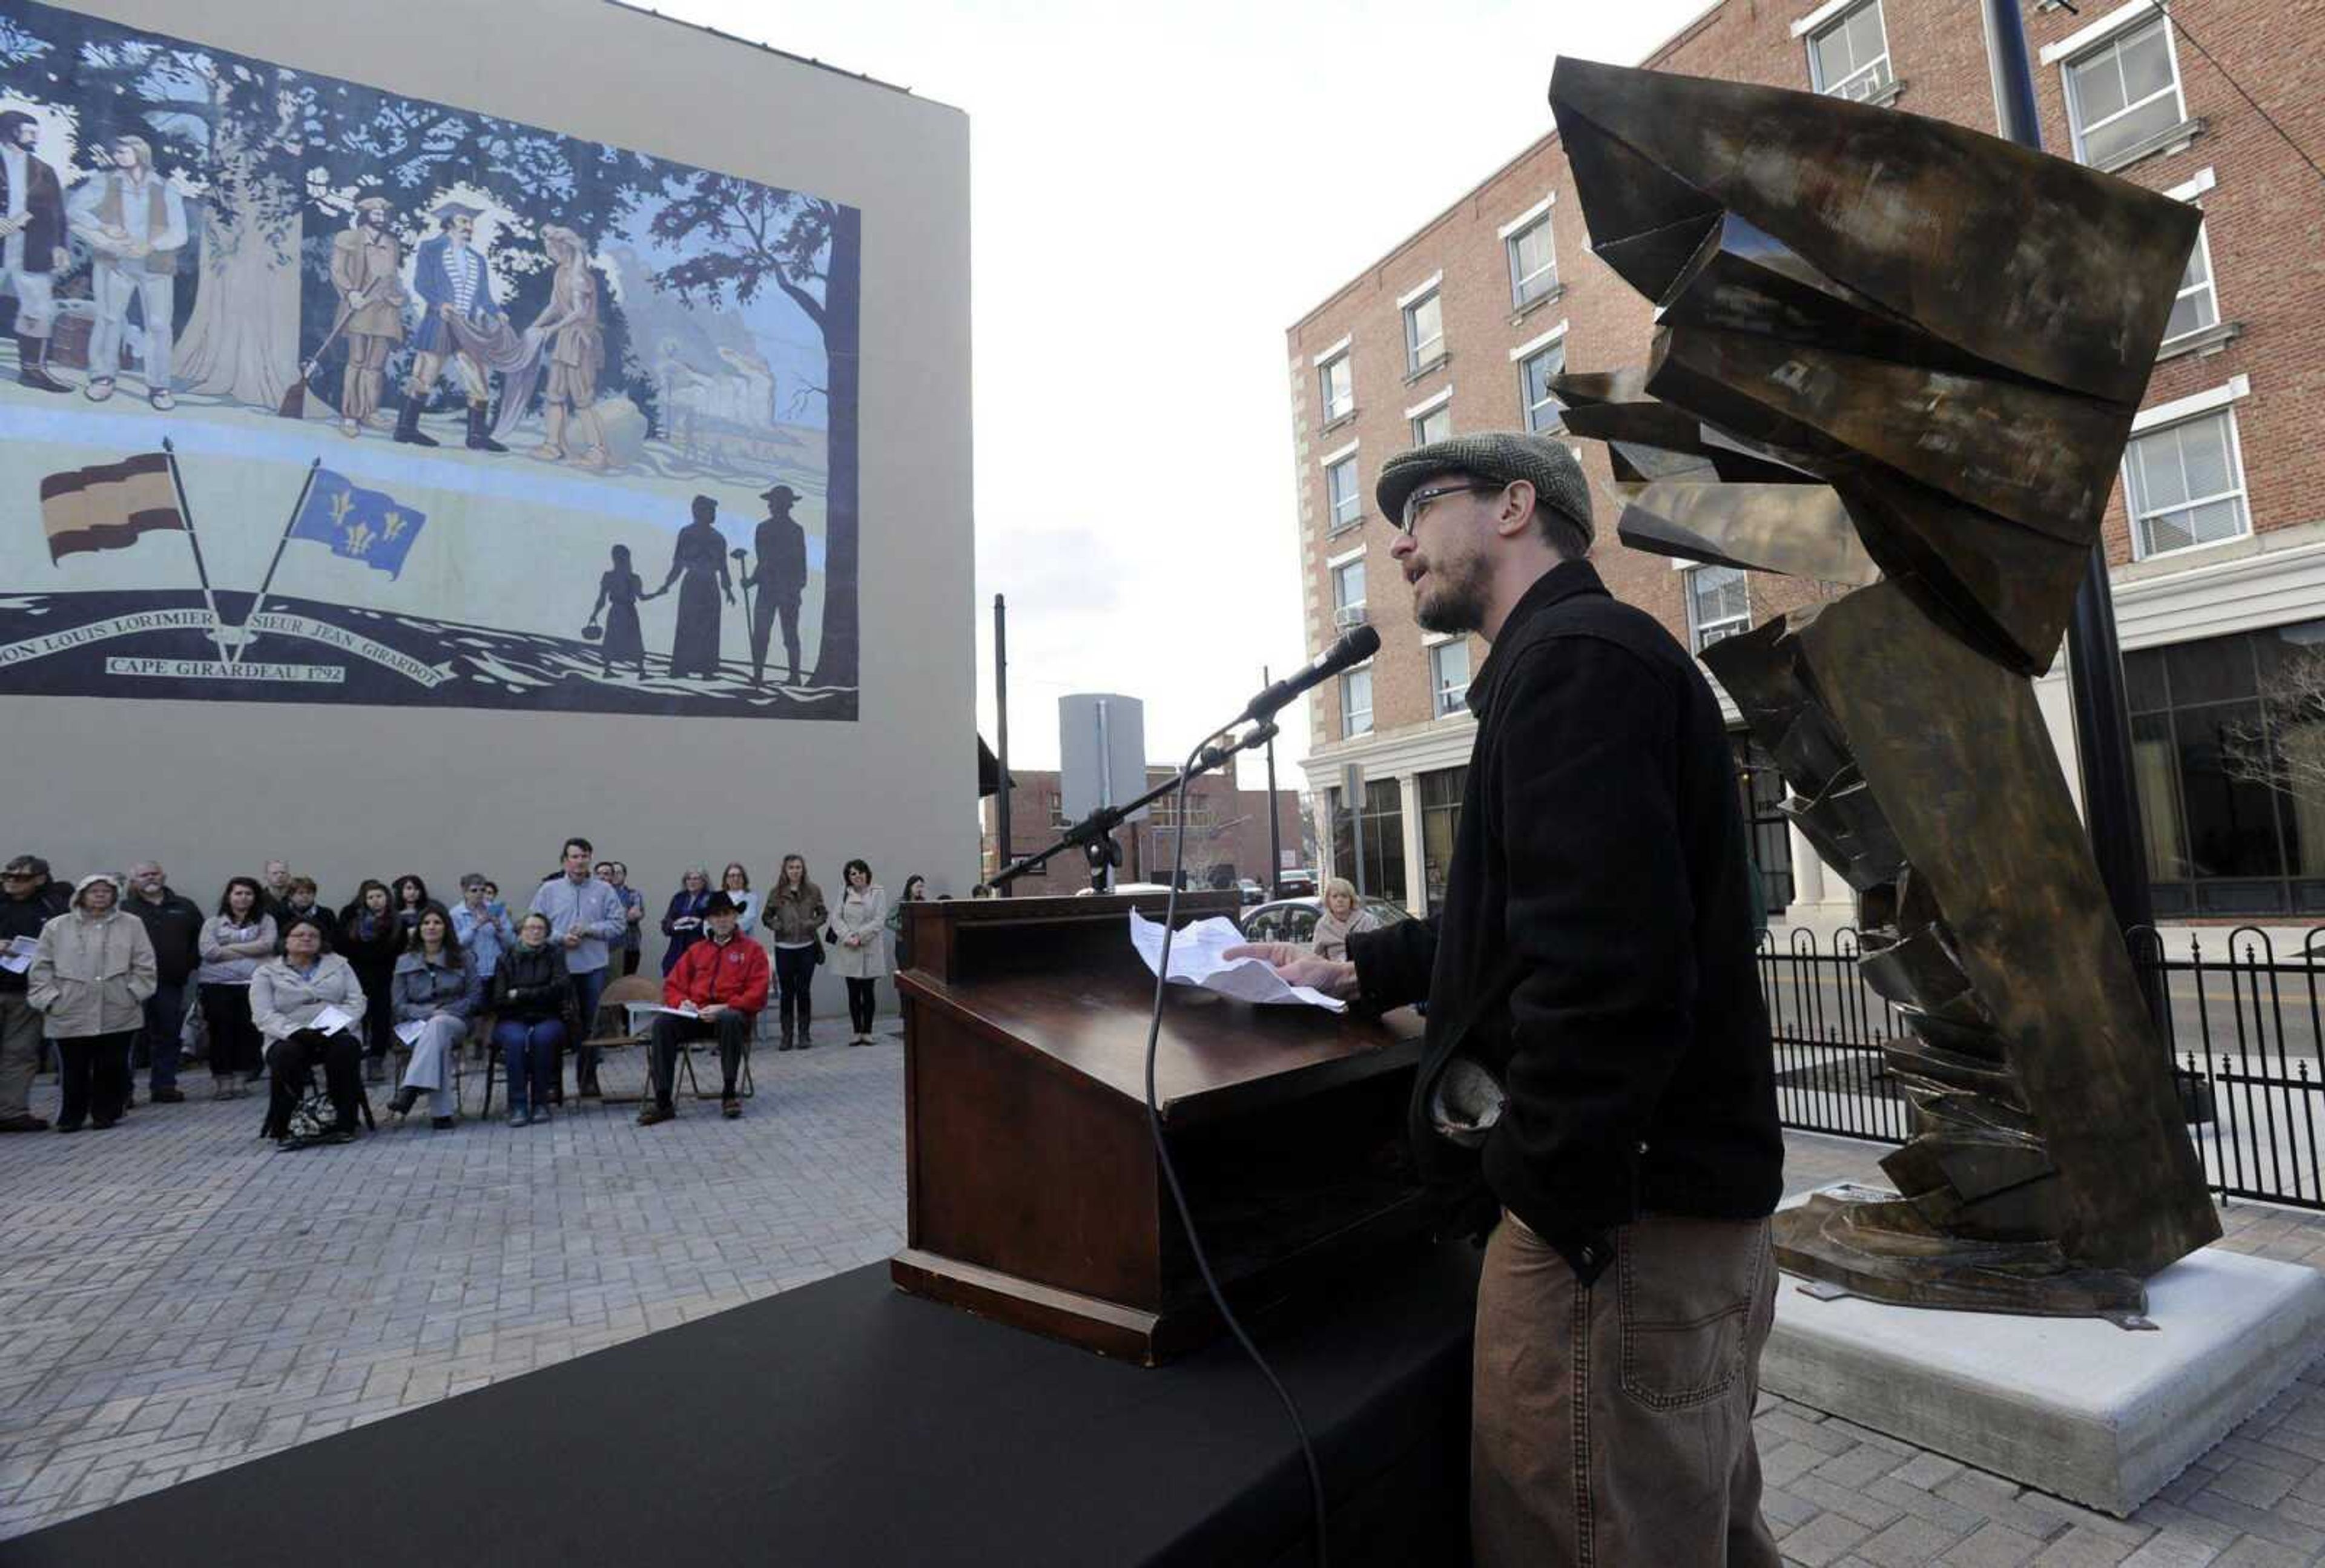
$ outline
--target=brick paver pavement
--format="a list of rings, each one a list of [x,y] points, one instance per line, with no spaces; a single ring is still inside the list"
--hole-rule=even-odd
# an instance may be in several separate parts
[[[713,1102],[685,1102],[677,1122],[641,1130],[626,1109],[579,1109],[546,1128],[508,1129],[495,1119],[434,1133],[421,1118],[347,1146],[280,1155],[254,1137],[260,1100],[141,1108],[112,1132],[0,1137],[0,1536],[20,1532],[885,1257],[903,1242],[902,1058],[889,1020],[881,1047],[757,1054],[761,1092],[739,1122],[722,1121]],[[2133,1564],[2135,1568],[2325,1562],[2325,1369],[2316,1368],[2126,1522],[2093,1513],[1773,1396],[1757,1416],[1769,1519],[1789,1562],[1812,1566]],[[2240,1203],[2227,1209],[2228,1247],[2315,1266],[2325,1261],[2325,1219]],[[1877,1147],[1792,1134],[1786,1175],[1794,1192],[1834,1180],[1879,1181]],[[635,1053],[608,1065],[609,1088],[634,1090],[641,1066]]]
[[[383,1128],[352,1145],[281,1154],[255,1137],[264,1099],[209,1103],[207,1076],[189,1074],[185,1105],[138,1107],[114,1130],[0,1136],[0,1536],[23,1531],[886,1257],[903,1244],[902,1053],[888,1018],[878,1047],[849,1050],[836,1023],[811,1053],[755,1053],[758,1092],[736,1122],[681,1092],[678,1119],[649,1129],[635,1126],[635,1107],[576,1108],[550,1125],[511,1130],[497,1118],[434,1132],[422,1107],[403,1126],[384,1115],[387,1090],[371,1090]],[[610,1092],[636,1092],[643,1052],[611,1056],[603,1077]],[[715,1053],[694,1057],[708,1089],[718,1087]],[[33,1109],[53,1117],[55,1089],[43,1082]],[[483,1070],[472,1066],[466,1101],[480,1103]]]

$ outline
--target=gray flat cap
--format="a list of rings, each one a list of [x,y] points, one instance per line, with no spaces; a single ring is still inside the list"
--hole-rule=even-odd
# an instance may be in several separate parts
[[[1430,478],[1456,472],[1495,482],[1526,481],[1533,487],[1537,503],[1568,518],[1580,529],[1587,542],[1595,538],[1588,485],[1577,458],[1564,443],[1547,437],[1511,432],[1487,432],[1456,436],[1397,454],[1385,462],[1376,485],[1376,498],[1385,518],[1401,518],[1406,498]]]

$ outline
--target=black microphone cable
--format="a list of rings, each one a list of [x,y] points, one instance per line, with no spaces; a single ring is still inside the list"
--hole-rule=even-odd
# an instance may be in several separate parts
[[[1313,1561],[1317,1568],[1328,1568],[1326,1496],[1317,1454],[1297,1403],[1255,1345],[1228,1304],[1199,1238],[1192,1215],[1163,1134],[1157,1097],[1156,1077],[1159,1035],[1168,984],[1168,963],[1184,858],[1185,794],[1196,765],[1211,742],[1229,733],[1226,728],[1203,738],[1181,766],[1172,799],[1178,808],[1172,868],[1144,1063],[1144,1101],[1152,1141],[1192,1256],[1210,1298],[1231,1333],[1280,1401],[1296,1435],[1308,1478],[1312,1514]]]

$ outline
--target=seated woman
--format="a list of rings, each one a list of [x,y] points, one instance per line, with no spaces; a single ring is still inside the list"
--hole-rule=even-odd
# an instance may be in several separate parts
[[[310,1069],[320,1062],[336,1117],[326,1141],[342,1143],[353,1140],[361,1097],[362,1021],[367,1003],[364,992],[347,960],[329,951],[320,923],[310,917],[292,915],[279,938],[278,956],[259,965],[251,979],[250,1007],[272,1074],[272,1099],[264,1136],[284,1139]],[[326,1008],[334,1008],[351,1021],[324,1030],[313,1026]]]
[[[409,948],[397,959],[393,978],[394,1020],[400,1038],[405,1038],[411,1053],[409,1064],[389,1107],[400,1118],[409,1113],[422,1090],[431,1093],[431,1126],[440,1130],[454,1126],[458,1106],[451,1055],[465,1038],[480,988],[474,962],[461,948],[448,911],[432,904],[419,914]]]
[[[549,918],[536,911],[526,914],[518,926],[515,944],[502,955],[493,979],[491,1004],[497,1016],[492,1042],[502,1053],[508,1090],[509,1127],[551,1120],[551,1095],[557,1080],[559,1055],[566,1042],[565,1014],[572,993],[563,950],[551,942]]]
[[[1347,941],[1350,935],[1376,929],[1379,923],[1371,911],[1360,908],[1354,886],[1346,878],[1335,877],[1327,882],[1323,893],[1323,907],[1314,929],[1312,945],[1318,957],[1337,961],[1347,959]]]

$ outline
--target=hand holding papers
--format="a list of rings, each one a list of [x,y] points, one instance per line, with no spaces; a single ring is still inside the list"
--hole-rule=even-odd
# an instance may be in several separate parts
[[[395,1025],[394,1032],[395,1036],[406,1045],[416,1047],[427,1027],[426,1021],[412,1021]]]
[[[326,1005],[310,1020],[308,1027],[317,1032],[329,1035],[347,1029],[357,1022],[356,1017],[336,1005]]]
[[[0,969],[14,974],[26,974],[38,951],[37,939],[24,936],[16,936],[0,948]]]
[[[1228,919],[1215,916],[1194,923],[1171,936],[1169,980],[1195,986],[1241,1000],[1263,1004],[1306,1004],[1338,1012],[1345,1011],[1345,1003],[1310,988],[1289,985],[1268,965],[1255,959],[1227,960],[1221,956],[1228,948],[1242,944],[1246,939]],[[1165,927],[1144,918],[1135,909],[1129,912],[1131,940],[1150,970],[1160,972]]]

